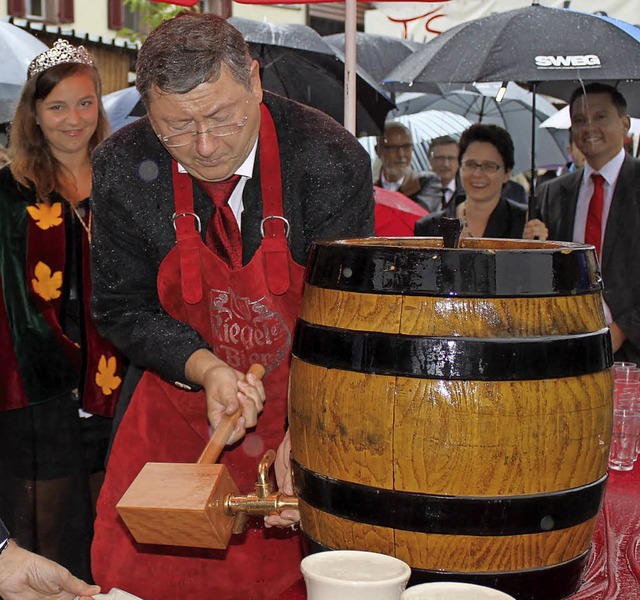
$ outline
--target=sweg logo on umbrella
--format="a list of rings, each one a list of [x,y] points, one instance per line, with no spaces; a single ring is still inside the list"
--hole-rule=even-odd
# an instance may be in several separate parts
[[[540,55],[535,57],[535,61],[536,67],[543,69],[570,69],[578,67],[592,69],[601,67],[600,58],[596,55],[591,54],[589,55],[574,55],[564,56],[558,55],[554,56],[548,55]]]

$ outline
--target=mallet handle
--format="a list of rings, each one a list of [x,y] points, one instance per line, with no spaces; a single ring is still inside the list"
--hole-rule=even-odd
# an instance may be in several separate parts
[[[240,410],[230,416],[225,414],[217,427],[198,460],[196,464],[213,464],[217,461],[237,423],[242,411]],[[257,363],[250,366],[247,374],[252,374],[258,379],[263,379],[265,372],[265,368],[260,364]]]

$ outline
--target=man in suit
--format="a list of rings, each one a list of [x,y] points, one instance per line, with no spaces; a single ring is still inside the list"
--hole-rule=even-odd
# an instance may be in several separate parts
[[[384,135],[378,137],[375,149],[381,163],[380,174],[374,185],[393,191],[400,192],[431,212],[439,208],[442,189],[440,178],[436,173],[415,171],[411,165],[413,149],[413,142],[410,130],[399,122],[388,122],[385,126]]]
[[[280,489],[292,494],[287,436],[285,430],[291,342],[302,298],[304,267],[313,240],[373,235],[373,191],[369,155],[351,134],[323,113],[262,90],[258,63],[251,58],[241,33],[215,14],[184,13],[164,22],[148,36],[138,53],[136,83],[148,115],[116,132],[95,152],[93,189],[92,306],[96,325],[132,362],[125,384],[135,390],[114,439],[99,502],[92,553],[95,579],[106,587],[119,587],[140,596],[160,600],[197,597],[210,591],[223,599],[276,597],[298,579],[301,556],[299,533],[288,527],[299,518],[295,510],[268,517],[269,524],[283,527],[274,533],[253,520],[241,539],[224,550],[198,551],[163,547],[150,552],[134,543],[115,510],[116,503],[147,461],[195,463],[214,428],[226,417],[241,413],[221,460],[242,493],[254,488],[258,462],[266,449],[280,447],[275,465]],[[267,369],[263,382],[248,371],[254,362]],[[145,371],[141,379],[129,385],[139,367]]]
[[[457,141],[450,136],[446,135],[435,138],[430,142],[429,149],[429,158],[432,169],[440,179],[441,188],[440,195],[435,195],[432,201],[435,207],[439,210],[443,210],[453,202],[455,206],[456,201],[464,195],[458,172],[460,167],[459,158],[459,146]]]
[[[609,326],[616,360],[640,362],[640,278],[633,274],[640,262],[640,161],[626,154],[623,145],[631,123],[625,99],[614,87],[599,83],[592,83],[575,90],[570,100],[571,127],[575,144],[586,159],[583,167],[541,186],[539,190],[542,218],[549,230],[549,240],[555,240],[593,243],[598,251],[604,285],[604,308]]]

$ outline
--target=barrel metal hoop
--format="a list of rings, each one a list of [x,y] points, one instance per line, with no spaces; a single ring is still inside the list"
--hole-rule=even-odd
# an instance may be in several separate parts
[[[497,250],[422,248],[399,246],[353,246],[316,242],[312,247],[306,273],[306,283],[317,287],[350,292],[417,296],[490,298],[505,297],[570,296],[602,292],[603,286],[593,248],[585,247],[562,252],[558,250]]]
[[[586,567],[591,549],[572,559],[555,565],[531,569],[496,572],[456,572],[441,570],[429,570],[412,567],[412,574],[409,582],[409,586],[431,582],[462,582],[490,587],[524,600],[532,600],[536,599],[555,600],[566,598],[578,590]],[[333,550],[332,548],[320,543],[303,531],[310,553]]]
[[[495,381],[536,380],[580,376],[605,370],[613,365],[613,357],[608,328],[578,335],[504,338],[430,337],[341,329],[313,324],[300,319],[297,323],[292,353],[303,361],[323,367],[372,374],[433,379]]]
[[[340,480],[311,471],[293,460],[294,480],[298,497],[314,508],[352,521],[394,529],[444,535],[505,536],[542,533],[574,527],[596,516],[600,507],[607,475],[592,483],[576,488],[542,494],[482,497],[438,495],[390,490]]]

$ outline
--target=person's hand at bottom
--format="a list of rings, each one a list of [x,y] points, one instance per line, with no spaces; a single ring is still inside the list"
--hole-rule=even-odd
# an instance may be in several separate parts
[[[5,600],[71,600],[77,597],[81,600],[90,600],[92,596],[100,593],[100,586],[90,585],[75,577],[65,568],[50,560],[19,547],[15,542],[11,541],[0,557],[0,596]]]

